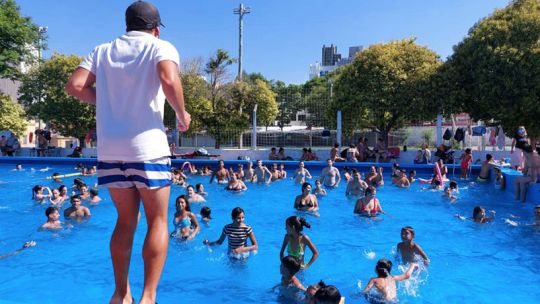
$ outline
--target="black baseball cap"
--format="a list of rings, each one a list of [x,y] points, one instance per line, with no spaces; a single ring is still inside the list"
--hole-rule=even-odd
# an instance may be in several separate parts
[[[126,11],[125,16],[127,31],[138,30],[150,30],[161,25],[161,26],[165,27],[161,22],[161,20],[158,9],[150,3],[142,1],[136,1],[129,6]]]

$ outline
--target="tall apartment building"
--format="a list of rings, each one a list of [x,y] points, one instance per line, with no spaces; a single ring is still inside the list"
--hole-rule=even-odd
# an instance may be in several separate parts
[[[349,47],[349,52],[347,58],[342,58],[341,54],[337,53],[337,47],[332,44],[329,46],[323,45],[322,50],[322,63],[317,62],[310,65],[309,80],[317,77],[324,76],[334,70],[338,67],[349,63],[353,61],[357,53],[363,51],[363,46],[353,46]]]
[[[337,53],[337,46],[332,45],[327,47],[328,46],[323,45],[322,50],[322,65],[325,66],[332,66],[334,65],[341,60],[341,54]]]

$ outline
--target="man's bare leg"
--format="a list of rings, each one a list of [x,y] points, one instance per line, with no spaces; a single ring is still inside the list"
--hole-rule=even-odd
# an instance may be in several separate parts
[[[110,301],[111,304],[132,303],[132,297],[129,284],[128,276],[134,235],[137,226],[140,201],[139,191],[135,188],[121,189],[123,188],[110,188],[109,192],[117,210],[117,220],[110,244],[111,259],[113,264],[115,280],[115,290]]]
[[[168,204],[170,193],[170,186],[166,186],[158,189],[139,189],[145,211],[148,228],[143,248],[144,270],[144,287],[142,296],[139,304],[156,303],[156,290],[164,265],[167,254],[169,238],[167,212],[168,214]]]

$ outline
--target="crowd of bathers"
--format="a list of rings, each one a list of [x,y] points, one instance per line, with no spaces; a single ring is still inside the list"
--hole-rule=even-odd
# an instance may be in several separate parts
[[[199,214],[193,213],[190,205],[194,203],[204,203],[208,194],[205,190],[203,182],[191,185],[187,182],[191,175],[209,176],[209,183],[217,182],[224,185],[225,190],[236,191],[246,191],[249,183],[261,183],[268,184],[288,178],[284,165],[272,164],[270,169],[260,160],[237,165],[237,169],[225,167],[224,161],[220,160],[214,170],[208,164],[199,167],[186,161],[180,168],[171,168],[171,184],[186,188],[186,193],[179,196],[174,201],[175,211],[173,219],[173,230],[169,236],[187,241],[194,239],[200,230],[199,220],[207,223],[212,220],[211,210],[207,205],[201,208]],[[362,216],[374,219],[385,212],[377,196],[377,188],[385,184],[382,167],[371,166],[365,175],[357,168],[344,167],[341,172],[330,158],[313,185],[309,181],[314,178],[302,160],[289,178],[300,187],[301,193],[295,197],[293,208],[313,216],[319,216],[319,199],[337,188],[342,181],[346,182],[345,195],[357,198],[353,212]],[[300,271],[305,271],[314,264],[319,255],[317,247],[302,230],[312,227],[303,216],[291,216],[284,220],[286,232],[279,254],[281,262],[281,282],[276,286],[281,296],[297,299],[300,293],[306,303],[339,303],[343,300],[339,291],[335,286],[320,282],[306,287],[297,276]],[[50,187],[37,185],[32,188],[32,198],[38,205],[50,204],[45,211],[47,221],[39,228],[43,230],[53,230],[60,229],[68,225],[60,220],[61,210],[66,219],[83,220],[88,219],[91,215],[90,209],[84,205],[96,205],[101,201],[96,185],[90,189],[81,178],[75,178],[71,187],[65,186],[61,178],[76,175],[96,175],[96,168],[77,165],[78,173],[62,175],[54,172],[50,177],[59,187]],[[380,259],[375,266],[376,277],[372,278],[363,290],[367,297],[387,301],[397,300],[396,282],[410,278],[418,268],[417,274],[430,262],[428,256],[414,240],[415,232],[411,226],[404,226],[401,231],[401,241],[397,246],[399,257],[398,261],[409,266],[403,274],[391,275],[393,263],[388,259]],[[221,245],[227,237],[229,256],[234,259],[245,259],[252,253],[256,253],[259,245],[252,228],[244,222],[245,214],[243,208],[237,207],[231,211],[232,222],[224,226],[221,234],[216,241],[204,240],[203,243],[209,246]],[[407,171],[394,162],[391,171],[391,184],[403,188],[417,182],[429,185],[426,189],[443,190],[443,196],[452,202],[456,202],[459,191],[457,181],[447,180],[448,168],[444,162],[439,161],[434,164],[433,174],[430,179],[417,179],[415,170]],[[489,210],[490,216],[486,216],[486,210],[480,206],[476,206],[470,219],[477,223],[487,223],[495,218],[495,211]],[[491,167],[497,165],[488,154],[483,162],[479,177],[487,180]],[[466,151],[463,158],[467,166],[462,165],[462,178],[468,178],[471,159],[470,151]],[[496,173],[496,183],[504,186],[504,179],[499,169]],[[536,223],[540,225],[540,206],[535,206]],[[310,258],[304,259],[308,250],[312,252]],[[22,166],[18,164],[15,170],[22,170]],[[19,251],[32,245],[25,244]],[[461,219],[469,219],[460,215],[455,215]],[[64,204],[69,201],[70,205]]]

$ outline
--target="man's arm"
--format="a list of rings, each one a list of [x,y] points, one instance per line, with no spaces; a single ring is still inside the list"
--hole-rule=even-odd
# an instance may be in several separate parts
[[[168,102],[174,110],[179,121],[179,130],[183,132],[189,129],[191,118],[190,114],[185,109],[183,90],[178,72],[178,67],[175,62],[168,60],[163,60],[158,63],[157,68],[159,77],[163,90]]]
[[[96,79],[95,75],[90,71],[84,68],[78,67],[73,73],[66,84],[65,89],[68,94],[79,99],[84,102],[90,104],[96,104],[96,91],[94,86]]]

